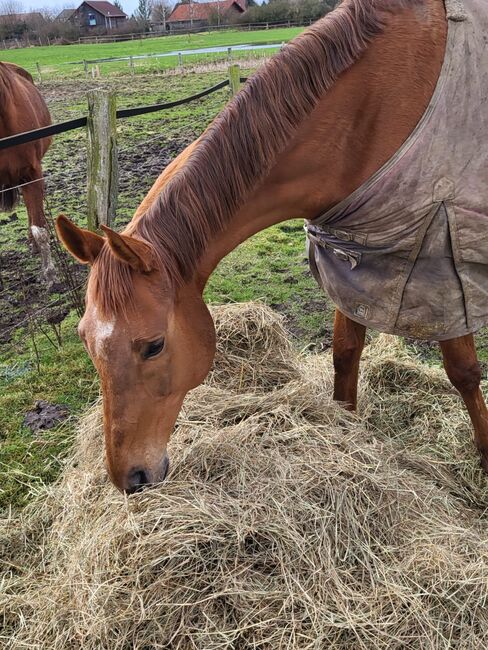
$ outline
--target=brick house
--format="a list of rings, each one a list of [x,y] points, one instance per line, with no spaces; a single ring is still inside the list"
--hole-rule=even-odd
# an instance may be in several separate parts
[[[72,23],[80,27],[81,31],[89,32],[93,30],[104,31],[109,31],[117,29],[124,25],[127,20],[128,16],[116,6],[107,1],[91,0],[85,0],[78,8],[74,10],[68,19]]]
[[[247,0],[220,0],[222,1],[200,2],[178,3],[167,20],[167,26],[170,31],[176,31],[184,29],[192,29],[205,27],[211,24],[226,23],[232,22],[232,19],[236,18],[246,11],[247,7]]]

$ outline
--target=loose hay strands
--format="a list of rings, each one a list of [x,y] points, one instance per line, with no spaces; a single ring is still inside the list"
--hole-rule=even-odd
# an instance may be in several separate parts
[[[58,484],[46,490],[19,518],[4,522],[1,538],[3,545],[3,639],[15,648],[94,649],[305,649],[485,648],[488,641],[488,581],[487,482],[479,470],[469,427],[460,401],[439,371],[420,364],[391,337],[380,337],[367,348],[363,365],[360,417],[348,414],[331,401],[331,359],[327,356],[299,357],[292,348],[280,317],[258,303],[214,309],[221,346],[209,381],[190,395],[171,444],[172,472],[165,485],[125,499],[108,483],[102,460],[102,432],[98,406],[81,422],[77,449]]]

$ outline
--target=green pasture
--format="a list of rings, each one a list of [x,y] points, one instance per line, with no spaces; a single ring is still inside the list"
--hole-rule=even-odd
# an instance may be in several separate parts
[[[276,43],[277,47],[296,36],[304,29],[294,27],[252,31],[241,31],[235,30],[216,33],[205,33],[168,36],[111,43],[60,45],[4,50],[0,51],[0,60],[13,62],[36,74],[36,63],[39,63],[44,74],[65,77],[84,74],[82,65],[70,65],[71,63],[104,58],[161,54],[176,51],[221,46],[229,47],[235,45]],[[134,64],[137,69],[163,69],[177,66],[178,56],[161,58],[149,59],[135,59]],[[209,53],[184,57],[184,65],[208,62],[226,58],[226,53]],[[102,63],[102,72],[110,72],[128,68],[128,62]],[[245,57],[250,55],[244,52],[233,56]],[[259,56],[266,56],[266,50],[259,51]]]

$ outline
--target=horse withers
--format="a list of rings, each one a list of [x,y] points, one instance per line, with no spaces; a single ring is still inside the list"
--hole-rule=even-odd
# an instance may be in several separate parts
[[[117,488],[131,492],[164,479],[168,466],[166,446],[186,393],[205,379],[215,353],[215,330],[202,296],[206,282],[221,259],[251,235],[284,220],[301,217],[307,221],[317,257],[321,282],[332,296],[335,277],[341,295],[334,296],[338,305],[334,334],[335,398],[350,408],[356,408],[359,361],[367,325],[394,332],[399,316],[403,329],[413,326],[417,338],[439,337],[447,374],[464,399],[472,421],[483,468],[488,472],[488,414],[480,389],[480,373],[472,333],[488,320],[488,246],[483,247],[488,198],[485,180],[488,129],[484,99],[488,93],[488,65],[477,65],[487,56],[483,35],[488,23],[486,0],[347,0],[282,49],[257,72],[202,135],[164,171],[122,234],[104,227],[105,237],[79,228],[64,217],[58,218],[57,231],[68,250],[81,262],[92,265],[79,333],[101,377],[107,469]],[[399,208],[385,213],[367,209],[385,184],[385,204],[391,208],[391,191],[397,192]],[[397,162],[404,163],[411,155],[415,165],[430,160],[405,186]],[[344,207],[345,225],[335,209],[332,232],[323,216],[349,197],[357,201]],[[444,154],[431,161],[417,145],[423,142],[429,155],[441,140]],[[445,133],[445,128],[454,115],[463,132]],[[446,103],[445,88],[452,92],[453,80],[459,92]],[[462,114],[467,89],[473,105]],[[372,192],[363,201],[358,187]],[[454,291],[445,296],[445,277]],[[420,199],[413,194],[417,186],[421,189]]]
[[[0,150],[0,211],[9,212],[16,206],[21,191],[27,209],[29,224],[29,239],[34,250],[40,253],[43,277],[50,284],[54,278],[54,267],[51,256],[47,223],[43,208],[44,186],[42,175],[41,161],[51,143],[51,137]],[[51,118],[45,102],[35,85],[32,77],[26,70],[12,63],[0,62],[0,139],[9,136],[47,126],[51,124]]]

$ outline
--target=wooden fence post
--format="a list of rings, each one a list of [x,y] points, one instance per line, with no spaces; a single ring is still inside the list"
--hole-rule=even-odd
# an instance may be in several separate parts
[[[133,75],[135,74],[134,65],[133,56],[130,56],[129,58],[129,62],[131,75]]]
[[[88,65],[86,60],[83,60],[83,64],[84,68],[85,77],[88,78]]]
[[[233,65],[229,66],[228,70],[229,78],[229,85],[231,92],[232,96],[239,92],[240,86],[240,67],[237,63]]]
[[[36,68],[37,68],[39,84],[42,84],[42,79],[41,68],[39,62],[36,62]]]
[[[180,68],[183,69],[183,57],[181,53],[178,53],[178,63]]]
[[[87,205],[87,221],[89,230],[97,230],[101,223],[110,226],[115,217],[118,189],[118,170],[116,132],[116,94],[112,92],[100,91],[92,91],[88,93],[87,154],[87,186],[88,190]]]

